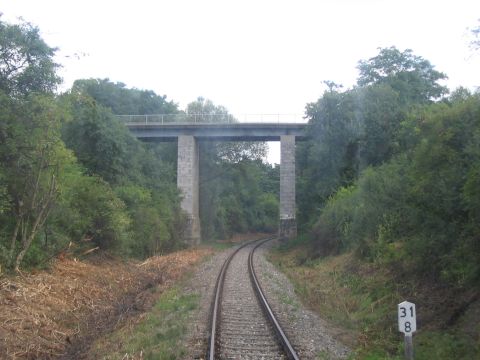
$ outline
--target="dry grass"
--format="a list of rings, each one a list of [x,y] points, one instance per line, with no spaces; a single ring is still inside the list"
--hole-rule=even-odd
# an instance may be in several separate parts
[[[299,246],[288,251],[276,251],[269,257],[281,270],[285,272],[295,285],[295,289],[307,306],[346,331],[337,337],[357,351],[355,358],[362,359],[396,359],[401,357],[402,349],[402,337],[397,328],[397,304],[405,300],[414,302],[417,306],[416,359],[468,359],[479,358],[480,348],[480,325],[480,295],[478,288],[464,289],[455,288],[429,278],[421,278],[402,273],[391,267],[361,261],[351,253],[319,259],[310,259],[307,247]]]
[[[101,333],[103,328],[109,328],[121,319],[122,312],[127,312],[130,307],[141,308],[151,306],[153,301],[145,290],[156,286],[167,287],[188,270],[203,257],[212,253],[208,248],[182,251],[163,256],[153,257],[144,262],[126,262],[104,255],[97,255],[89,261],[80,261],[73,259],[56,260],[51,269],[33,274],[28,274],[21,277],[4,277],[0,279],[0,353],[0,357],[12,359],[23,358],[51,358],[65,355],[71,343],[81,342],[87,329],[90,336]]]

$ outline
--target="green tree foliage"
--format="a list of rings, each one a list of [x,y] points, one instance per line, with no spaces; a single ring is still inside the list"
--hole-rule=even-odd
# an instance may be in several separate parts
[[[180,197],[176,188],[176,148],[174,144],[147,144],[136,140],[114,114],[128,114],[179,113],[177,105],[152,91],[129,89],[123,84],[98,79],[78,80],[69,92],[59,96],[52,94],[60,80],[55,72],[58,67],[53,60],[55,49],[51,48],[40,38],[38,29],[29,24],[10,25],[0,21],[0,177],[0,262],[5,267],[38,266],[65,249],[72,248],[80,252],[97,247],[130,256],[143,257],[175,249],[180,245],[185,219],[180,207]],[[205,190],[204,200],[206,232],[214,237],[250,230],[274,230],[278,215],[278,169],[261,163],[266,151],[266,144],[232,143],[204,143],[202,186]],[[226,109],[202,98],[187,108],[187,113],[203,114],[203,121],[219,121],[223,115],[230,121],[232,117]]]
[[[116,192],[121,199],[127,204],[128,211],[132,220],[131,228],[133,233],[133,241],[130,252],[137,257],[144,257],[174,250],[182,246],[182,240],[181,235],[183,232],[185,224],[185,218],[179,207],[179,200],[173,182],[169,182],[169,189],[164,185],[162,189],[141,187],[134,185],[130,185],[117,188]]]
[[[179,112],[177,104],[171,101],[167,101],[165,95],[161,96],[150,90],[144,90],[127,88],[125,84],[112,82],[108,79],[84,79],[75,81],[72,90],[73,92],[87,94],[98,103],[109,109],[115,114],[138,114],[142,115],[149,114],[173,114]]]
[[[91,243],[102,248],[128,254],[132,245],[131,221],[127,206],[106,181],[95,175],[91,176],[84,174],[81,167],[77,165],[70,168],[66,175],[69,184],[64,191],[50,223],[51,231],[56,231],[58,236],[65,236],[67,240],[81,243]]]
[[[56,70],[59,65],[54,62],[53,59],[56,49],[49,47],[41,38],[39,34],[39,29],[28,23],[21,23],[13,25],[3,22],[0,17],[0,89],[6,94],[15,98],[25,96],[35,92],[38,93],[52,93],[60,82],[60,78],[56,74]]]
[[[438,83],[445,75],[436,71],[430,63],[409,50],[401,52],[394,48],[382,49],[377,57],[359,63],[360,75],[358,86],[340,93],[334,85],[315,103],[307,105],[307,115],[310,119],[308,131],[311,139],[298,148],[299,179],[298,196],[301,221],[313,223],[312,238],[320,255],[355,249],[358,255],[370,260],[394,265],[398,268],[443,279],[459,285],[472,284],[480,279],[479,215],[480,191],[479,149],[480,109],[480,97],[463,88],[456,89],[450,97],[436,103],[431,101],[445,95],[446,89]]]
[[[480,249],[478,240],[479,228],[479,184],[480,144],[479,140],[480,120],[480,98],[478,94],[449,104],[441,103],[430,105],[409,115],[406,126],[413,128],[410,134],[416,134],[413,146],[381,166],[365,170],[354,187],[340,190],[328,201],[315,228],[315,235],[323,252],[336,251],[353,247],[361,254],[373,260],[403,265],[408,270],[420,271],[462,285],[478,281],[480,277]]]
[[[314,221],[324,203],[341,186],[348,186],[354,183],[363,168],[380,165],[408,147],[411,140],[409,130],[404,128],[403,123],[408,113],[413,107],[428,103],[446,93],[447,89],[437,82],[446,78],[445,74],[436,71],[428,61],[413,54],[410,49],[402,52],[393,47],[380,50],[378,55],[368,60],[359,62],[360,75],[357,87],[341,92],[338,85],[331,82],[326,83],[329,88],[316,103],[307,104],[306,114],[309,119],[308,134],[312,140],[298,146],[298,157],[299,179],[298,183],[299,215],[300,224]]]
[[[175,183],[175,164],[171,162],[173,157],[171,151],[164,154],[163,149],[170,150],[171,146],[151,145],[140,142],[131,135],[126,127],[118,121],[111,111],[80,87],[76,87],[63,99],[69,104],[74,119],[64,126],[63,136],[67,145],[73,149],[79,161],[91,176],[98,175],[112,187],[113,194],[125,205],[125,210],[129,218],[128,236],[123,238],[113,237],[123,253],[143,257],[176,248],[181,244],[180,236],[184,221],[179,206],[179,199]],[[105,240],[105,236],[98,236],[97,239],[104,239],[102,244],[112,248],[114,242]],[[129,89],[122,88],[122,93],[128,94]],[[110,106],[117,106],[110,98]],[[135,96],[137,89],[130,89]]]
[[[406,228],[401,228],[405,221],[401,214],[408,214],[412,209],[405,204],[409,202],[405,198],[410,179],[405,173],[403,167],[408,161],[403,157],[399,157],[379,167],[365,169],[356,183],[348,187],[340,187],[337,192],[328,199],[314,228],[314,235],[318,242],[319,251],[323,254],[334,253],[353,248],[360,254],[371,259],[377,259],[378,253],[383,251],[382,256],[386,256],[388,248],[384,247],[386,231],[390,231],[389,236],[393,238],[406,235]],[[385,227],[394,223],[399,226],[394,228],[400,232],[393,233],[393,227]],[[376,242],[371,242],[373,233]]]
[[[89,136],[96,138],[95,134],[105,134],[105,129],[96,131],[96,127],[107,127],[120,136],[107,137],[107,141],[113,149],[117,146],[111,142],[119,141],[128,142],[130,147],[139,145],[138,140],[132,144],[132,138],[124,126],[119,124],[111,115],[108,109],[114,114],[175,114],[179,112],[177,105],[171,101],[167,101],[165,95],[160,96],[149,90],[129,89],[122,83],[114,83],[106,79],[87,79],[75,81],[71,93],[76,94],[77,102],[88,104],[82,111],[91,111],[104,112],[101,116],[109,118],[100,123],[96,122],[90,126],[91,130]],[[171,143],[142,144],[142,148],[149,149],[154,156],[161,159],[161,166],[150,166],[159,162],[155,161],[142,162],[142,159],[136,159],[132,165],[136,167],[135,163],[142,163],[143,171],[150,174],[146,178],[153,179],[157,178],[156,184],[164,184],[170,180],[157,172],[166,168],[176,168],[167,164],[175,164],[177,160],[177,152],[175,144]],[[131,154],[139,153],[138,149],[127,150]],[[106,146],[98,142],[98,147]],[[85,114],[86,118],[87,123],[89,114]],[[139,172],[131,171],[133,175]],[[97,155],[103,151],[96,151]],[[159,177],[164,181],[158,181]],[[168,169],[169,173],[174,170]]]
[[[14,99],[2,93],[0,100],[2,108],[0,126],[0,163],[3,170],[3,181],[8,197],[6,218],[2,220],[5,231],[9,233],[8,250],[8,259],[3,259],[18,270],[23,258],[47,219],[59,196],[63,183],[62,179],[65,166],[75,161],[73,156],[65,147],[60,137],[60,129],[63,113],[51,97],[37,95],[29,97],[21,101]]]
[[[134,181],[139,179],[141,162],[135,156],[139,151],[140,145],[129,133],[125,126],[119,123],[109,110],[98,104],[90,97],[73,93],[69,100],[71,104],[73,120],[66,124],[63,131],[64,138],[69,148],[73,149],[79,161],[93,174],[99,175],[111,184],[118,184],[126,179]]]
[[[297,145],[297,153],[298,179],[297,186],[298,190],[299,218],[301,222],[306,222],[313,215],[318,213],[317,209],[339,186],[349,184],[355,179],[358,166],[357,159],[358,133],[361,119],[355,114],[355,99],[353,91],[340,93],[335,90],[329,90],[324,93],[323,97],[316,102],[307,105],[306,114],[309,119],[307,133],[312,140]]]
[[[391,87],[383,84],[374,85],[357,89],[355,99],[357,106],[356,110],[357,116],[361,116],[361,130],[358,140],[359,158],[362,168],[373,165],[379,165],[393,156],[403,144],[400,136],[401,124],[406,114],[406,107],[401,104],[401,95]]]
[[[216,157],[232,163],[238,162],[245,158],[256,159],[260,159],[266,156],[267,150],[267,145],[263,142],[210,142],[201,145],[202,149],[207,154],[207,157],[212,158]],[[187,114],[193,114],[197,115],[197,121],[206,123],[213,122],[235,122],[237,121],[228,111],[225,107],[216,105],[210,100],[200,97],[195,101],[188,104],[186,110]]]
[[[269,164],[265,164],[260,160],[254,160],[246,158],[237,163],[223,162],[213,164],[207,161],[201,162],[200,192],[201,196],[200,207],[200,212],[202,223],[202,236],[207,239],[228,237],[235,233],[243,233],[251,231],[258,231],[273,232],[277,229],[279,216],[278,212],[279,204],[278,196],[279,186],[279,167],[272,168]]]
[[[403,101],[407,103],[427,103],[434,99],[439,98],[447,93],[448,89],[437,82],[440,80],[447,79],[446,75],[436,70],[429,61],[413,54],[412,50],[408,49],[402,52],[394,47],[380,49],[379,54],[372,58],[360,61],[358,67],[360,74],[358,81],[358,86],[365,86],[375,84],[387,84],[400,95]]]
[[[55,71],[58,66],[53,60],[55,49],[51,48],[39,37],[39,29],[26,22],[13,25],[0,21],[0,130],[0,233],[1,263],[18,270],[31,248],[36,246],[37,240],[58,200],[64,187],[63,174],[65,168],[75,161],[73,155],[65,147],[60,137],[60,127],[66,114],[51,95],[60,80]]]
[[[5,267],[38,266],[68,247],[81,250],[95,246],[127,255],[142,257],[179,247],[184,220],[179,207],[179,198],[175,184],[175,165],[168,161],[176,157],[160,148],[137,141],[113,115],[112,110],[128,112],[177,112],[177,105],[152,92],[125,88],[124,84],[114,84],[104,80],[92,80],[78,81],[69,93],[57,97],[52,93],[60,80],[55,72],[57,66],[52,59],[56,49],[48,47],[40,37],[38,29],[29,24],[10,25],[0,21],[0,154],[0,263]]]

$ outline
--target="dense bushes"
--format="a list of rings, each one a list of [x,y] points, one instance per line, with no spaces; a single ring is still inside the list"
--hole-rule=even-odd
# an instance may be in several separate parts
[[[68,94],[58,98],[38,95],[19,100],[4,96],[1,127],[3,140],[0,147],[1,179],[0,243],[3,267],[19,267],[22,262],[30,266],[38,266],[67,248],[80,251],[97,247],[130,256],[143,257],[173,249],[181,245],[180,236],[184,222],[179,207],[179,197],[175,186],[173,166],[165,163],[148,147],[132,137],[124,126],[118,123],[109,110],[96,103],[85,94]]]
[[[143,257],[170,250],[182,245],[181,240],[184,219],[179,206],[180,199],[176,188],[174,167],[165,154],[159,156],[161,145],[150,145],[142,143],[133,137],[125,126],[118,121],[110,109],[103,105],[115,106],[120,99],[102,91],[105,86],[114,94],[117,86],[126,97],[133,108],[129,109],[123,105],[122,109],[130,113],[139,106],[135,101],[144,98],[138,96],[139,90],[126,88],[104,81],[77,81],[72,92],[63,96],[63,101],[67,103],[72,114],[72,119],[63,127],[63,137],[68,147],[72,148],[79,161],[90,175],[102,177],[109,188],[106,193],[111,193],[117,204],[115,208],[125,216],[128,221],[123,223],[118,217],[116,223],[121,233],[114,236],[109,232],[96,237],[103,247],[116,249],[125,254],[139,257]],[[159,96],[160,103],[164,103],[164,98]],[[99,221],[99,226],[103,227],[103,222]],[[78,86],[86,83],[90,86]]]
[[[479,218],[479,192],[480,144],[479,140],[480,122],[480,96],[477,94],[457,102],[432,104],[415,110],[402,124],[411,146],[378,167],[369,167],[362,172],[354,186],[339,189],[326,203],[314,231],[319,247],[328,252],[354,248],[358,253],[375,261],[400,264],[406,268],[441,277],[449,281],[462,284],[478,281],[480,273]]]
[[[67,149],[60,138],[60,130],[64,113],[51,96],[46,94],[32,94],[21,99],[17,99],[7,96],[0,88],[0,99],[2,111],[0,115],[0,166],[2,170],[3,193],[1,202],[4,209],[0,215],[0,245],[2,249],[2,262],[9,267],[14,267],[18,269],[31,246],[39,235],[67,184],[66,171],[76,162],[72,152]]]
[[[331,254],[353,249],[364,259],[394,266],[398,270],[416,271],[419,276],[429,276],[459,285],[478,283],[480,272],[479,211],[480,189],[480,94],[472,94],[463,88],[454,91],[449,98],[441,98],[448,90],[437,82],[446,77],[425,60],[408,50],[401,52],[394,48],[381,49],[378,56],[359,63],[360,76],[357,87],[339,93],[333,82],[318,101],[307,106],[309,140],[298,148],[299,168],[299,217],[304,229],[312,228],[311,237],[318,254]]]

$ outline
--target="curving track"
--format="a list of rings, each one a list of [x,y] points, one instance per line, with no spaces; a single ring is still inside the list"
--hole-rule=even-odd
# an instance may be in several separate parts
[[[217,279],[214,301],[212,305],[211,330],[207,359],[299,359],[289,342],[269,306],[258,282],[253,264],[253,255],[256,248],[265,242],[274,239],[270,238],[245,244],[233,252],[225,262]]]

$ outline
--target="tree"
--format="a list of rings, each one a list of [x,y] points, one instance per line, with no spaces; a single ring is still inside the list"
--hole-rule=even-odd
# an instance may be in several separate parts
[[[210,100],[199,96],[196,100],[188,104],[186,110],[187,115],[198,115],[198,121],[201,122],[219,123],[232,121],[236,123],[236,119],[233,118],[225,107],[221,105],[216,105]]]
[[[34,92],[39,93],[52,93],[61,81],[56,72],[59,66],[53,60],[56,49],[48,46],[40,36],[38,28],[28,23],[23,22],[19,24],[11,25],[0,20],[0,89],[9,96],[16,97],[20,97],[28,95]]]
[[[412,50],[408,49],[402,52],[395,47],[379,49],[379,54],[367,60],[359,60],[358,67],[360,74],[357,82],[359,86],[365,86],[375,84],[387,84],[400,94],[405,103],[426,103],[439,98],[448,93],[448,89],[444,86],[439,85],[437,81],[448,79],[445,74],[434,69],[434,66],[427,60],[419,56],[414,55]]]
[[[134,88],[127,88],[125,84],[119,82],[115,83],[107,79],[84,79],[80,80],[76,80],[72,88],[72,92],[90,96],[99,104],[109,109],[115,114],[138,114],[142,115],[149,114],[173,114],[178,113],[178,106],[172,101],[167,101],[166,96],[161,96],[150,90],[142,90]]]
[[[230,162],[238,162],[245,158],[254,159],[260,159],[266,156],[267,150],[267,144],[263,142],[211,142],[205,145],[202,144],[202,150],[207,153],[213,151],[217,157]],[[187,116],[194,114],[196,115],[198,121],[207,122],[238,122],[228,111],[225,107],[216,105],[210,100],[200,97],[195,101],[188,104],[186,110]]]
[[[332,89],[324,92],[322,97],[317,102],[306,104],[306,115],[309,119],[307,131],[309,140],[297,146],[297,173],[299,178],[297,195],[299,211],[299,222],[307,222],[312,216],[316,216],[320,207],[336,190],[340,185],[349,185],[355,180],[358,169],[357,152],[359,132],[363,120],[356,110],[356,91],[339,92]]]
[[[112,110],[134,113],[178,112],[177,105],[150,91],[128,89],[122,84],[115,84],[105,80],[91,80],[79,81],[71,92],[56,97],[53,92],[60,79],[54,72],[58,67],[52,59],[56,49],[48,47],[40,37],[38,29],[27,23],[12,25],[0,23],[0,262],[18,271],[25,265],[38,265],[49,259],[71,242],[83,247],[93,243],[104,249],[128,255],[145,256],[175,248],[180,240],[178,236],[184,223],[179,204],[179,197],[175,185],[174,165],[167,162],[173,159],[172,153],[165,154],[157,145],[145,145],[133,137],[125,126],[118,121]]]
[[[310,140],[298,145],[298,191],[299,223],[306,222],[317,216],[328,199],[342,186],[350,186],[356,182],[361,171],[370,166],[378,166],[388,161],[402,150],[412,140],[403,125],[409,110],[417,106],[430,103],[447,92],[446,88],[440,85],[438,81],[447,78],[444,74],[436,71],[428,61],[413,54],[411,50],[400,51],[394,47],[381,49],[378,55],[368,60],[359,61],[360,75],[356,87],[341,92],[338,85],[330,81],[324,82],[328,89],[319,100],[306,106],[306,115],[309,119],[308,132]]]
[[[89,96],[73,93],[67,100],[70,106],[73,119],[65,125],[62,132],[65,143],[74,151],[81,164],[92,174],[98,175],[111,184],[121,183],[126,178],[139,174],[139,164],[131,160],[133,154],[128,152],[128,146],[129,142],[136,143],[135,139],[129,134],[127,129],[117,121],[109,110],[98,104]]]
[[[429,274],[458,285],[477,284],[480,278],[480,248],[479,244],[480,198],[480,99],[479,95],[463,95],[448,102],[440,102],[421,107],[410,112],[402,125],[415,128],[412,132],[416,138],[407,148],[379,166],[369,167],[362,172],[353,186],[338,189],[336,193],[328,199],[322,208],[313,232],[317,244],[324,253],[352,248],[359,254],[380,262],[413,271],[417,274]]]
[[[85,227],[100,247],[139,257],[145,257],[177,247],[180,242],[179,235],[184,222],[180,214],[179,198],[175,183],[174,158],[176,161],[176,148],[172,157],[171,146],[161,146],[165,144],[147,144],[135,139],[125,126],[118,121],[110,109],[92,97],[83,89],[76,87],[62,98],[69,107],[73,118],[63,127],[63,137],[68,147],[72,149],[88,175],[103,180],[90,185],[89,181],[79,182],[102,192],[102,196],[95,195],[95,200],[91,199],[86,191],[82,193],[75,191],[71,197],[81,205],[82,218],[91,219]],[[109,97],[109,107],[118,108],[117,103],[123,101],[121,97],[115,98]],[[134,89],[123,89],[126,101],[138,92]],[[95,95],[98,100],[110,94],[99,93]]]
[[[8,260],[10,265],[18,271],[22,261],[37,235],[47,219],[60,193],[63,168],[74,161],[72,153],[65,148],[60,136],[60,127],[64,114],[51,97],[41,96],[30,96],[20,101],[1,94],[0,157],[0,164],[4,171],[4,176],[9,198],[9,212],[13,218],[11,229]]]
[[[3,233],[10,233],[8,242],[4,240],[2,246],[7,254],[3,260],[18,271],[24,258],[53,209],[60,193],[63,168],[74,161],[72,154],[65,147],[60,137],[60,126],[66,114],[51,95],[61,80],[56,73],[58,66],[53,60],[56,49],[49,47],[39,35],[39,29],[24,21],[14,26],[0,21],[0,109],[0,169],[0,224]]]
[[[362,88],[358,88],[355,95],[357,106],[357,113],[361,118],[361,129],[359,133],[359,157],[361,168],[374,165],[379,165],[388,160],[399,150],[399,134],[402,122],[406,116],[406,110],[401,100],[401,95],[386,84],[375,84]]]

